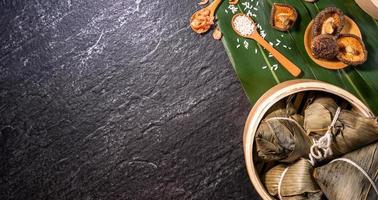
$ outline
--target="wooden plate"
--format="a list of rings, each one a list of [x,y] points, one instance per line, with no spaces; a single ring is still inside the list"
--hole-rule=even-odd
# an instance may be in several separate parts
[[[335,69],[340,69],[344,68],[348,66],[347,64],[343,63],[336,59],[334,60],[328,60],[318,59],[314,57],[313,58],[311,47],[312,35],[311,33],[314,21],[315,20],[312,20],[307,27],[305,32],[304,39],[304,43],[306,51],[310,58],[317,64],[325,68],[330,69],[337,70]],[[361,32],[358,26],[352,19],[347,16],[345,16],[345,23],[344,27],[341,32],[342,33],[347,33],[356,35],[360,37],[361,38],[362,37]]]

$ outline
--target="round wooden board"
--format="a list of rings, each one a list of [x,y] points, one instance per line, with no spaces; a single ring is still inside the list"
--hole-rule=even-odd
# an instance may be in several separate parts
[[[306,51],[310,58],[317,64],[322,67],[329,69],[334,69],[332,70],[340,69],[344,68],[348,66],[347,64],[343,63],[336,59],[334,60],[328,60],[318,59],[313,56],[312,53],[311,47],[312,35],[311,33],[314,21],[315,20],[312,20],[307,27],[305,32],[304,39],[304,43]],[[345,23],[344,27],[341,32],[342,33],[347,33],[356,35],[360,37],[361,38],[362,37],[361,32],[358,26],[352,19],[347,16],[345,16]]]

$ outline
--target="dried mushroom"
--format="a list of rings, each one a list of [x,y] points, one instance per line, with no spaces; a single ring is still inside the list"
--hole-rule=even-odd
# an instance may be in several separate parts
[[[362,40],[358,36],[351,34],[341,34],[337,40],[337,44],[339,48],[339,52],[337,56],[337,58],[341,61],[346,64],[353,65],[358,65],[364,63],[367,59],[367,55],[368,53]]]
[[[278,3],[274,3],[272,7],[270,22],[270,23],[274,29],[276,29],[280,31],[286,31],[290,29],[294,24],[297,18],[297,12],[294,7],[290,6],[292,5]]]
[[[334,7],[330,7],[326,8],[317,15],[314,20],[314,23],[312,31],[312,36],[314,37],[323,34],[328,34],[336,36],[340,33],[344,26],[345,22],[344,16],[343,12],[339,9]]]
[[[311,45],[311,47],[312,53],[315,58],[325,59],[329,60],[334,59],[337,55],[339,51],[339,48],[336,39],[332,35],[324,34],[322,35],[317,36],[312,40]]]

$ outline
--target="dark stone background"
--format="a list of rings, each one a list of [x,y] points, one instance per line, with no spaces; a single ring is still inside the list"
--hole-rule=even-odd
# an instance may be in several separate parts
[[[188,21],[190,14],[200,7],[195,0],[176,1],[146,0],[73,0],[57,1],[35,0],[2,0],[0,4],[0,116],[0,199],[158,199],[258,199],[250,183],[245,168],[242,149],[242,131],[250,106],[236,77],[220,41],[213,41],[210,34],[200,36],[193,33],[190,29]]]

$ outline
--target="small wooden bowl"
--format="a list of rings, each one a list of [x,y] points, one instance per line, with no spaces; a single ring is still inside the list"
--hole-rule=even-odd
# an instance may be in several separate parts
[[[243,144],[245,160],[247,169],[251,182],[257,191],[264,200],[274,200],[275,198],[268,193],[260,179],[259,172],[256,170],[253,158],[254,141],[255,133],[262,119],[269,108],[282,99],[296,93],[307,91],[323,91],[340,97],[344,99],[352,105],[354,110],[361,113],[361,115],[369,117],[374,115],[360,100],[350,93],[336,86],[316,80],[310,80],[303,79],[299,80],[293,80],[281,83],[267,91],[256,103],[251,110],[245,125],[243,137]]]
[[[311,48],[312,34],[311,34],[314,21],[315,20],[312,20],[307,27],[305,31],[304,38],[304,43],[306,51],[310,58],[317,64],[325,68],[330,69],[336,70],[337,69],[341,69],[347,67],[348,65],[336,59],[334,60],[328,60],[318,59],[313,56]],[[361,32],[358,26],[352,19],[347,16],[345,16],[345,24],[341,32],[342,33],[347,33],[356,35],[362,38]]]

